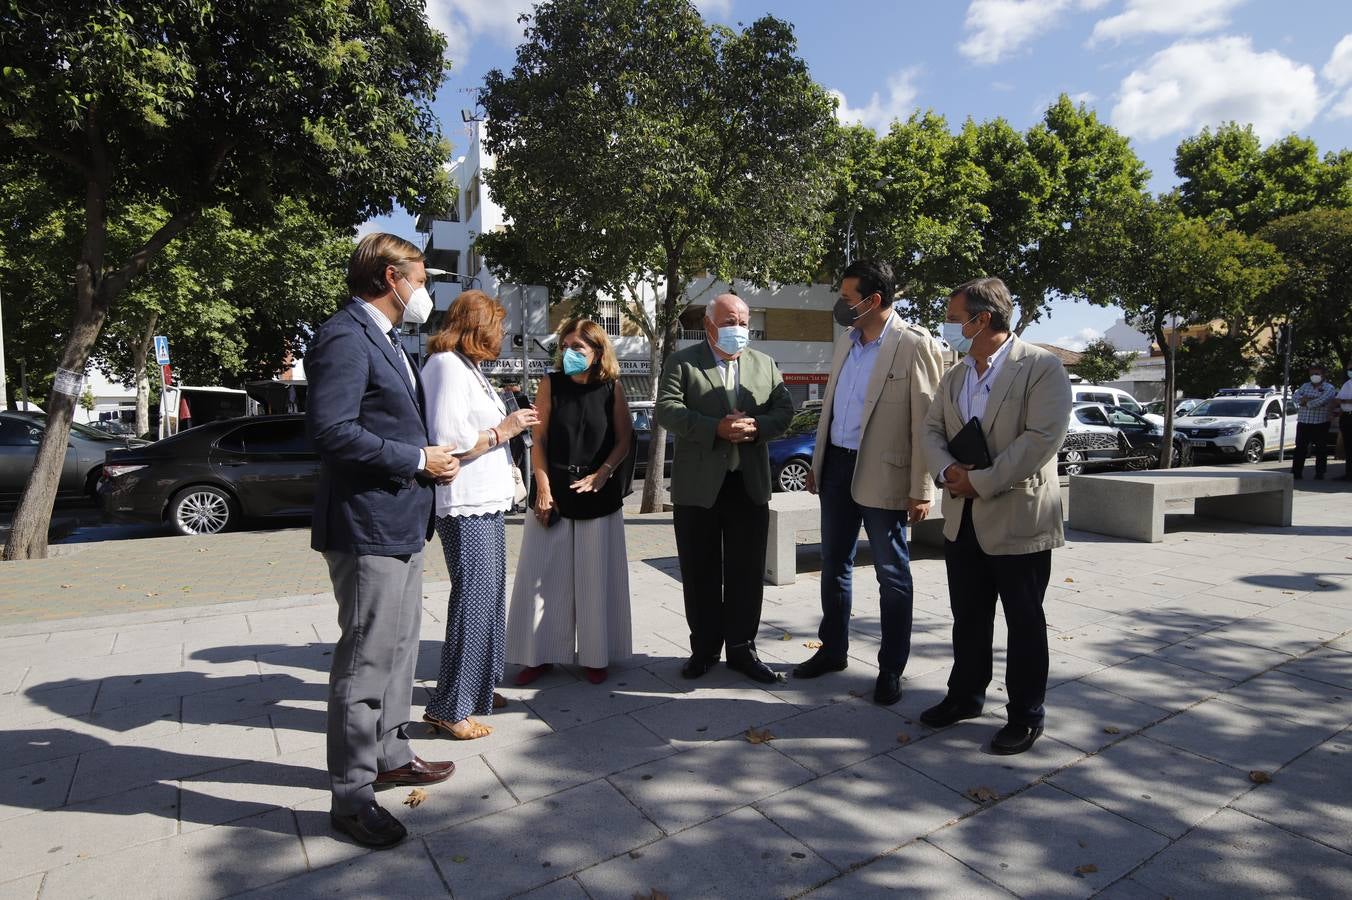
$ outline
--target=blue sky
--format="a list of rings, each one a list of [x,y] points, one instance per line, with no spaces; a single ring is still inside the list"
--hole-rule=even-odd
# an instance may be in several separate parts
[[[953,122],[1002,116],[1022,129],[1036,121],[1049,102],[1063,92],[1086,102],[1127,135],[1153,174],[1152,187],[1160,192],[1173,186],[1172,154],[1179,140],[1204,126],[1232,120],[1252,123],[1265,141],[1293,132],[1312,137],[1323,150],[1352,146],[1352,3],[1347,0],[823,0],[696,0],[708,19],[735,25],[769,13],[792,22],[815,80],[841,96],[839,117],[884,130],[894,117],[904,118],[917,108],[933,108]],[[428,0],[428,16],[448,37],[453,70],[436,103],[451,142],[465,140],[459,114],[489,68],[510,66],[522,31],[516,17],[531,7],[531,0]],[[1106,330],[1118,316],[1114,311],[1064,302],[1024,336],[1074,347]],[[398,213],[367,225],[414,237],[411,217]]]

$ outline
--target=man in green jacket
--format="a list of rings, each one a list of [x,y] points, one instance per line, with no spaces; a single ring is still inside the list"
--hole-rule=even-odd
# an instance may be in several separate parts
[[[675,439],[671,492],[674,509],[674,523],[692,653],[681,672],[686,679],[699,678],[716,664],[726,643],[728,666],[762,683],[773,683],[782,677],[759,660],[754,642],[760,624],[771,478],[767,443],[785,432],[793,415],[792,401],[773,358],[749,348],[749,309],[739,297],[724,293],[709,303],[704,322],[707,340],[672,353],[663,370],[656,407],[657,420]]]

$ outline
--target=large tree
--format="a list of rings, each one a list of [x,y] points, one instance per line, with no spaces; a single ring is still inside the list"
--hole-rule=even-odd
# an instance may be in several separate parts
[[[1260,230],[1259,235],[1279,249],[1288,266],[1286,276],[1257,307],[1261,320],[1269,323],[1286,322],[1292,325],[1294,332],[1293,348],[1297,367],[1317,362],[1347,370],[1352,368],[1352,209],[1316,209],[1276,219]],[[1270,377],[1273,373],[1270,366],[1265,371]],[[1268,359],[1275,362],[1275,354],[1269,354]]]
[[[1175,397],[1177,347],[1166,333],[1233,317],[1275,286],[1285,270],[1278,253],[1269,243],[1182,212],[1172,198],[1159,199],[1144,196],[1128,205],[1096,211],[1086,219],[1084,239],[1077,249],[1097,268],[1087,284],[1092,300],[1119,305],[1155,339],[1165,358],[1165,398]],[[1173,444],[1173,403],[1166,403],[1160,467],[1170,468]]]
[[[244,221],[269,213],[278,197],[297,196],[334,226],[349,226],[390,209],[394,200],[411,209],[443,207],[450,191],[442,166],[448,153],[429,104],[444,75],[444,38],[427,24],[421,0],[279,0],[215,5],[207,0],[134,0],[44,3],[0,0],[0,43],[5,64],[0,71],[0,163],[27,166],[65,202],[78,202],[83,212],[79,251],[71,262],[74,274],[72,323],[56,366],[71,375],[58,378],[48,401],[48,423],[3,556],[8,560],[42,554],[75,399],[71,380],[83,371],[111,306],[169,243],[180,237],[205,209],[223,205]],[[109,225],[127,210],[143,203],[161,204],[169,216],[145,241],[126,254],[110,254]]]
[[[676,343],[687,285],[701,274],[762,284],[811,280],[825,237],[836,129],[829,95],[810,79],[789,24],[767,15],[739,31],[706,24],[690,0],[550,0],[535,7],[511,72],[489,72],[480,99],[487,116],[486,147],[496,158],[487,183],[510,222],[504,230],[480,237],[479,247],[498,273],[515,281],[548,284],[555,295],[572,294],[584,312],[600,293],[624,300],[625,312],[651,340],[653,381]],[[654,431],[642,509],[659,509],[665,441],[660,429]],[[655,317],[644,314],[645,292],[656,293]]]

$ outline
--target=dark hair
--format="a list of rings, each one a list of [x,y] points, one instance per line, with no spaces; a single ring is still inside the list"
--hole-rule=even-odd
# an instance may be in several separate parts
[[[422,261],[424,256],[417,246],[406,240],[391,234],[377,232],[366,235],[358,244],[350,258],[347,273],[347,282],[349,289],[354,295],[368,299],[382,296],[391,290],[385,275],[387,267],[393,265],[401,274],[406,274],[411,263]]]
[[[555,363],[562,367],[563,339],[576,332],[581,340],[590,346],[594,352],[594,361],[588,373],[589,381],[610,382],[619,378],[619,365],[613,346],[609,340],[603,327],[594,321],[584,317],[572,317],[561,323],[556,333],[558,340],[556,347]]]
[[[892,268],[886,261],[866,259],[860,259],[848,264],[841,277],[858,279],[860,299],[867,298],[876,292],[880,294],[882,305],[886,307],[892,304],[894,291],[894,277]]]
[[[949,297],[964,296],[966,309],[969,317],[974,317],[984,312],[990,313],[990,328],[997,333],[1009,332],[1013,311],[1013,303],[1009,290],[1003,281],[996,277],[985,277],[968,281],[953,290]]]

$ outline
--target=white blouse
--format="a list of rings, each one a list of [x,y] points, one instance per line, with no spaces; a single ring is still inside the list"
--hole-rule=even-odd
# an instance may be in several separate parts
[[[456,452],[467,452],[478,442],[480,432],[499,425],[507,414],[504,403],[479,370],[457,352],[441,352],[428,358],[422,370],[426,405],[425,416],[430,439],[434,445],[452,445]],[[471,460],[463,462],[458,474],[450,484],[436,486],[436,512],[438,516],[468,516],[508,511],[512,506],[515,484],[511,471],[510,442],[504,439],[498,446]]]

